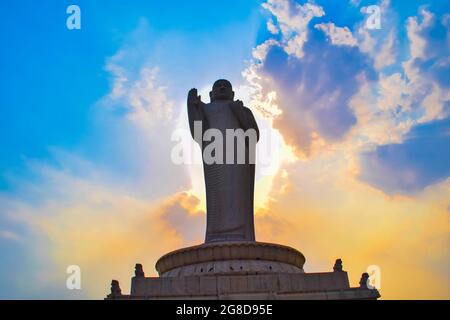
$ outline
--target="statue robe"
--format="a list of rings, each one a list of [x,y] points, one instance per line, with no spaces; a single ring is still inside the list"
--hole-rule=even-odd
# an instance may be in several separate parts
[[[221,132],[223,139],[223,162],[210,164],[205,162],[203,151],[210,143],[214,143],[214,137],[211,142],[198,141],[202,147],[203,164],[206,190],[207,210],[207,225],[205,242],[222,241],[255,241],[253,206],[254,202],[254,191],[255,163],[249,163],[249,148],[253,148],[253,155],[257,143],[245,143],[245,163],[240,165],[237,161],[238,147],[237,138],[234,142],[234,160],[231,164],[227,163],[226,147],[227,143],[226,129],[241,129],[246,130],[252,128],[259,134],[256,122],[249,108],[241,107],[238,113],[229,106],[232,101],[215,101],[208,104],[202,104],[198,110],[190,110],[189,115],[191,130],[193,135],[193,121],[202,121],[203,132],[213,128]]]

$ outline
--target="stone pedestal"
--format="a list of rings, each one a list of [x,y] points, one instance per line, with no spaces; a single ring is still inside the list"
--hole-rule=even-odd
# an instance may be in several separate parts
[[[255,242],[225,242],[206,244],[180,249],[166,254],[157,261],[156,268],[160,277],[145,277],[141,265],[136,265],[136,275],[132,279],[130,295],[122,295],[116,282],[114,290],[106,299],[265,299],[376,299],[380,296],[377,290],[367,288],[364,281],[360,287],[350,288],[347,272],[342,271],[342,261],[337,260],[333,272],[315,273],[306,273],[302,270],[306,259],[300,252],[292,248],[276,244]]]

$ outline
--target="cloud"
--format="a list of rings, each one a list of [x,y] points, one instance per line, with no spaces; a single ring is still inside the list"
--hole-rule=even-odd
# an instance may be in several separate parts
[[[336,45],[340,45],[357,46],[357,40],[353,36],[351,32],[348,27],[338,27],[334,25],[335,24],[330,22],[328,23],[323,23],[317,24],[313,27],[323,31],[331,40],[332,44]]]
[[[163,80],[165,76],[159,67],[151,64],[144,58],[140,58],[141,63],[134,67],[135,60],[139,60],[133,47],[125,46],[114,55],[107,59],[106,70],[110,72],[111,82],[111,92],[100,100],[96,105],[96,116],[100,125],[105,127],[98,143],[100,151],[105,151],[103,145],[107,146],[108,157],[103,160],[108,169],[119,171],[130,188],[134,188],[150,197],[157,197],[164,196],[173,192],[189,189],[190,185],[188,168],[173,162],[171,156],[171,152],[175,145],[172,136],[174,132],[179,126],[178,115],[184,111],[184,104],[174,100],[170,94],[169,87]],[[115,166],[111,166],[108,162],[119,163]],[[172,179],[173,175],[178,176],[177,180]],[[140,25],[139,30],[145,28]]]
[[[276,18],[278,26],[282,33],[283,45],[286,52],[299,58],[303,57],[303,46],[308,38],[308,34],[307,30],[309,22],[314,18],[323,16],[324,12],[322,8],[310,2],[307,2],[302,5],[296,2],[288,0],[269,0],[261,5],[266,9]],[[272,25],[267,25],[273,32],[276,27],[272,22]]]
[[[356,122],[356,118],[350,105],[351,98],[358,92],[359,88],[365,79],[373,79],[375,75],[365,55],[360,52],[357,47],[336,45],[327,41],[322,31],[312,28],[309,32],[309,39],[302,48],[304,54],[301,59],[291,54],[281,44],[268,40],[261,46],[256,48],[256,55],[259,59],[247,74],[249,82],[257,88],[259,101],[264,105],[264,100],[271,96],[276,98],[273,102],[281,111],[278,115],[274,115],[273,126],[280,131],[288,144],[296,149],[298,154],[310,154],[317,146],[341,140]]]
[[[409,17],[407,24],[407,31],[410,42],[410,52],[411,58],[408,62],[407,68],[410,68],[410,76],[414,77],[412,69],[417,69],[420,75],[434,81],[442,88],[448,90],[450,85],[450,59],[448,56],[448,52],[450,44],[449,32],[450,26],[450,14],[437,15],[425,9],[420,9],[420,17]]]
[[[301,56],[286,48],[284,37],[270,37],[254,50],[254,62],[244,73],[255,92],[253,105],[259,105],[263,115],[273,119],[273,126],[278,129],[287,143],[296,150],[297,161],[284,162],[275,178],[265,206],[257,211],[255,219],[258,240],[288,244],[302,251],[306,257],[305,271],[331,270],[335,258],[343,258],[345,270],[349,271],[351,285],[357,285],[361,274],[371,263],[380,266],[382,271],[382,295],[384,299],[409,298],[449,298],[448,269],[450,259],[446,249],[448,245],[448,208],[449,204],[448,153],[445,146],[449,145],[446,91],[435,78],[430,77],[411,62],[414,58],[402,55],[405,43],[399,37],[405,30],[395,23],[398,19],[386,0],[381,3],[389,19],[383,19],[383,29],[377,33],[362,29],[362,22],[354,26],[356,45],[333,44],[330,24],[315,28],[308,24],[306,28],[307,37],[301,44]],[[319,106],[329,106],[337,113],[327,112]],[[413,255],[416,263],[410,264]],[[309,152],[310,157],[301,157]]]
[[[100,133],[89,139],[89,143],[95,143],[96,152],[90,159],[83,156],[82,147],[69,151],[58,148],[50,148],[51,159],[47,161],[28,160],[26,173],[10,175],[11,192],[0,194],[0,220],[3,228],[0,240],[3,256],[2,273],[11,274],[17,271],[27,275],[26,279],[20,275],[2,282],[6,287],[0,291],[0,297],[55,298],[103,298],[108,292],[111,279],[118,277],[124,291],[129,291],[129,280],[135,263],[142,262],[147,273],[155,276],[154,263],[163,254],[180,247],[200,243],[204,235],[191,227],[195,223],[200,229],[204,214],[198,208],[194,208],[199,200],[189,193],[190,183],[188,170],[184,167],[173,164],[170,158],[172,132],[177,126],[177,119],[173,115],[179,111],[175,102],[167,96],[167,88],[161,81],[158,67],[139,64],[137,50],[126,46],[107,61],[107,69],[111,74],[111,92],[95,105],[93,114]],[[82,291],[68,291],[65,286],[67,265],[77,265],[81,267]],[[186,221],[185,225],[176,224],[177,220]],[[21,241],[10,241],[17,237]]]
[[[17,241],[21,239],[21,237],[17,234],[14,232],[7,230],[0,230],[0,238],[7,239],[5,240]]]
[[[361,170],[360,178],[374,186],[388,193],[401,193],[410,194],[418,192],[429,186],[449,177],[448,153],[445,146],[448,142],[450,92],[447,87],[448,80],[443,81],[448,74],[448,58],[444,48],[449,46],[447,21],[445,15],[440,17],[422,8],[419,17],[408,17],[406,30],[408,35],[410,54],[408,59],[401,64],[403,71],[380,77],[378,94],[371,102],[367,103],[370,92],[360,93],[364,98],[355,98],[354,105],[356,112],[360,117],[360,128],[375,145],[361,155]]]
[[[205,233],[206,223],[206,216],[205,212],[199,209],[200,205],[200,199],[193,195],[183,192],[175,195],[168,200],[167,200],[162,209],[163,213],[160,218],[167,222],[170,228],[176,231],[183,240],[187,243],[199,243],[203,242],[203,237]]]
[[[439,17],[423,8],[420,12],[421,23],[418,17],[412,17],[408,18],[407,29],[410,51],[410,59],[403,63],[405,73],[411,83],[412,91],[410,94],[412,107],[424,109],[417,122],[425,122],[443,118],[447,116],[449,110],[445,108],[446,104],[450,101],[450,91],[448,90],[450,61],[448,57],[448,47],[450,46],[449,31],[449,21],[447,13]]]
[[[110,73],[111,81],[111,92],[101,100],[101,105],[110,109],[117,109],[123,111],[129,120],[139,126],[151,130],[167,130],[167,127],[174,126],[174,113],[176,109],[175,102],[169,98],[167,89],[157,77],[161,77],[160,70],[158,66],[148,64],[143,57],[139,68],[130,66],[130,60],[137,59],[135,50],[131,48],[125,47],[120,50],[114,55],[107,60],[105,69]],[[147,30],[147,25],[142,23],[134,33],[142,33]]]
[[[272,19],[269,19],[267,22],[267,29],[273,34],[278,34],[280,31],[277,26],[276,27]]]
[[[349,3],[354,6],[356,7],[360,7],[359,6],[362,0],[349,0]]]
[[[418,21],[418,17],[409,17],[407,27],[408,36],[410,40],[410,53],[412,58],[425,58],[425,49],[427,41],[423,34],[426,34],[425,30],[429,29],[434,23],[433,22],[434,18],[433,14],[425,9],[422,9],[420,12],[422,19],[421,23]]]
[[[396,60],[399,55],[398,49],[399,50],[397,38],[399,35],[397,25],[399,21],[398,14],[391,7],[390,0],[381,0],[377,5],[380,11],[381,24],[381,28],[373,30],[368,28],[366,24],[367,18],[357,23],[355,34],[360,50],[368,55],[373,59],[374,67],[376,70],[380,71],[395,64]],[[361,7],[361,13],[366,14],[367,7]]]
[[[302,251],[307,258],[306,271],[330,271],[335,258],[341,257],[354,285],[369,264],[378,264],[383,269],[382,295],[386,298],[449,298],[448,214],[450,185],[448,180],[449,108],[446,49],[448,45],[448,15],[439,15],[422,10],[419,17],[411,17],[406,24],[410,49],[409,56],[401,61],[401,28],[384,24],[379,34],[356,28],[364,22],[346,26],[325,19],[324,8],[310,2],[302,4],[286,0],[269,0],[262,6],[273,15],[268,22],[269,38],[253,50],[253,61],[243,73],[250,86],[236,86],[237,96],[248,96],[249,105],[264,119],[259,123],[277,136],[276,150],[269,149],[268,154],[283,149],[269,176],[260,177],[256,184],[255,215],[257,240],[290,245]],[[132,36],[133,40],[107,61],[107,69],[111,74],[111,93],[98,104],[99,117],[109,124],[100,141],[94,141],[96,148],[113,148],[102,161],[87,161],[76,152],[56,152],[51,162],[29,161],[32,177],[13,178],[14,194],[0,194],[0,246],[2,253],[2,273],[24,275],[0,280],[0,297],[103,298],[113,277],[119,279],[124,292],[129,292],[129,280],[136,262],[143,263],[146,275],[156,275],[153,265],[160,256],[171,250],[202,242],[205,228],[204,187],[201,166],[175,166],[170,162],[172,130],[186,125],[184,81],[203,83],[215,72],[226,72],[236,63],[215,42],[227,34],[226,46],[244,48],[249,42],[247,36],[235,43],[236,27],[210,36],[211,44],[192,47],[193,36],[180,45],[178,35],[155,46],[171,50],[152,50],[145,39],[153,39],[144,25]],[[78,264],[82,271],[82,292],[72,292],[65,288],[66,266]],[[214,69],[205,56],[224,61]],[[170,83],[166,82],[168,66],[177,77]],[[189,61],[186,65],[173,64],[174,58]],[[109,166],[116,161],[127,163],[121,166]],[[192,65],[200,66],[193,76]],[[183,96],[180,104],[173,96]]]
[[[263,212],[258,212],[256,217],[258,241],[272,241],[289,245],[301,251],[306,257],[305,272],[331,271],[335,258],[343,258],[344,270],[349,272],[351,286],[357,286],[361,274],[370,265],[379,265],[382,274],[381,291],[382,299],[448,299],[450,291],[448,269],[450,265],[450,257],[447,251],[449,230],[447,209],[450,189],[449,180],[433,185],[415,197],[389,196],[357,180],[350,174],[348,157],[332,153],[316,156],[314,161],[301,161],[285,165],[276,178],[271,200]],[[414,255],[414,264],[410,263]]]
[[[408,134],[404,142],[400,144],[390,144],[377,147],[374,151],[364,153],[361,157],[361,168],[362,172],[360,178],[390,194],[401,193],[405,193],[410,194],[419,192],[429,185],[441,182],[450,176],[450,151],[448,147],[450,144],[450,118],[439,120],[414,127]]]
[[[380,69],[390,66],[395,63],[396,59],[395,43],[395,32],[393,29],[388,35],[386,40],[385,41],[381,46],[379,53],[375,56],[375,68],[379,70]]]
[[[197,244],[202,241],[202,224],[205,213],[196,208],[200,200],[185,192],[176,193],[160,199],[151,201],[129,193],[113,184],[102,181],[95,182],[89,177],[74,176],[65,171],[43,164],[36,174],[41,176],[40,183],[27,190],[39,190],[39,199],[38,204],[23,197],[17,198],[7,194],[1,195],[2,209],[0,213],[4,220],[27,227],[28,232],[19,235],[27,253],[46,248],[46,254],[36,256],[27,270],[28,288],[28,295],[42,294],[37,297],[64,298],[102,298],[107,292],[109,283],[112,278],[128,280],[133,270],[134,263],[143,262],[147,274],[155,275],[154,263],[162,254],[183,246]],[[82,272],[82,292],[65,290],[66,269],[70,265],[79,265]],[[129,290],[128,281],[122,284],[123,290]],[[2,232],[2,238],[6,235],[9,240],[12,233]],[[21,287],[20,276],[14,286]],[[59,190],[57,198],[53,190]],[[13,270],[4,270],[1,272],[13,272]],[[36,196],[28,193],[29,198]]]

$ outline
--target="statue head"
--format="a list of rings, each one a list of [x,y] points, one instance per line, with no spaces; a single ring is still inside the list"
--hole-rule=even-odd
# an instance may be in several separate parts
[[[231,83],[227,80],[223,79],[218,79],[213,85],[212,91],[210,92],[210,96],[211,102],[218,100],[233,100],[234,98],[234,92],[233,92]]]

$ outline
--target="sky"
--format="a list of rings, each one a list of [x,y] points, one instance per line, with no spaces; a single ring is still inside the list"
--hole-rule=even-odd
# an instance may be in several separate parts
[[[450,299],[450,89],[450,9],[446,1],[306,0],[154,1],[55,1],[5,0],[0,3],[0,228],[0,299],[101,299],[108,293],[111,279],[119,279],[123,292],[128,292],[135,263],[142,263],[147,276],[157,276],[154,264],[161,255],[178,248],[203,243],[205,228],[205,195],[199,149],[194,146],[187,130],[186,95],[190,88],[197,87],[205,103],[213,82],[221,77],[231,80],[237,98],[253,111],[261,130],[255,186],[255,223],[257,240],[290,245],[306,255],[305,272],[331,271],[335,260],[340,257],[354,287],[371,264],[380,268],[382,299]],[[81,290],[67,290],[67,266],[81,267]],[[68,30],[66,7],[75,4],[80,8],[81,29]],[[373,15],[366,9],[373,4],[379,7],[379,28],[373,28]],[[173,161],[178,150],[184,155],[183,161]]]

